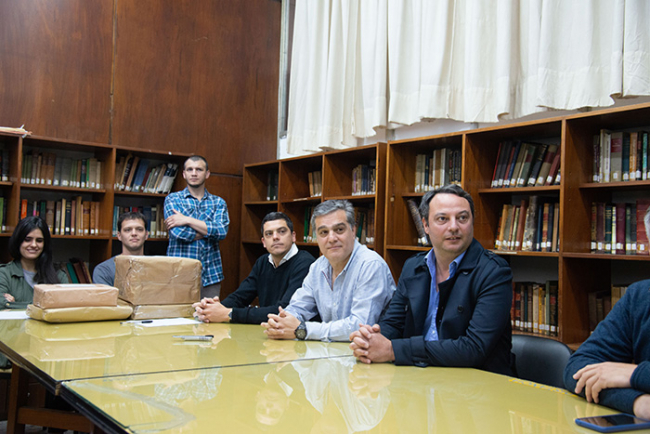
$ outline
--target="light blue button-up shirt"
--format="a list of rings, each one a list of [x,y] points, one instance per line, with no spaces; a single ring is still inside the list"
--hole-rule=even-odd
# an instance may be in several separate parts
[[[425,324],[425,330],[427,330],[425,337],[425,341],[438,341],[438,336],[436,322],[437,312],[439,304],[439,292],[437,288],[436,270],[434,249],[431,249],[426,256],[426,263],[429,269],[431,275],[430,298],[427,316]],[[449,276],[447,280],[453,277],[466,252],[466,250],[451,262],[449,269]]]
[[[307,335],[305,339],[329,341],[348,341],[351,333],[359,328],[359,324],[375,324],[392,297],[395,290],[395,284],[387,264],[380,255],[355,241],[355,245],[349,261],[332,284],[332,267],[324,256],[319,257],[312,265],[301,287],[294,294],[286,311],[302,321],[306,321]],[[320,314],[322,322],[313,322],[308,320]]]

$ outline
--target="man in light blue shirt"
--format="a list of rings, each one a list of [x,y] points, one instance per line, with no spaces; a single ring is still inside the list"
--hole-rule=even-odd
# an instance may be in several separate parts
[[[322,256],[313,263],[301,287],[294,294],[289,305],[286,309],[279,308],[279,314],[269,314],[267,322],[262,324],[268,337],[274,339],[302,339],[332,341],[348,341],[351,333],[359,328],[359,324],[375,323],[389,302],[395,290],[395,284],[386,262],[375,252],[357,242],[355,238],[354,208],[350,202],[343,200],[331,200],[319,204],[314,210],[312,217],[312,227],[316,228],[317,240]],[[318,315],[322,322],[309,321]]]

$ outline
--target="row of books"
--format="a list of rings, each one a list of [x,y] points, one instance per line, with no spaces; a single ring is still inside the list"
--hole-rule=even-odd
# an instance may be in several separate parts
[[[68,262],[55,263],[54,265],[55,269],[59,269],[65,272],[70,283],[79,283],[83,284],[92,283],[92,274],[90,273],[88,263],[78,258],[70,258]]]
[[[534,195],[526,199],[522,199],[519,205],[506,204],[503,206],[495,238],[495,250],[508,251],[524,251],[555,252],[559,251],[559,203],[554,199],[542,198]]]
[[[352,195],[368,195],[376,193],[376,163],[373,159],[369,164],[361,164],[355,167],[352,172]]]
[[[143,214],[146,220],[150,238],[166,238],[168,234],[164,222],[164,216],[163,205],[159,204],[158,205],[146,206],[137,206],[133,207],[117,206],[114,207],[112,232],[113,236],[117,236],[117,222],[120,215],[126,212],[139,212]]]
[[[436,189],[449,184],[456,184],[460,185],[462,174],[462,156],[461,151],[449,148],[440,148],[435,150],[430,154],[420,154],[416,155],[415,175],[415,192],[424,192]]]
[[[588,295],[589,323],[590,332],[594,330],[600,321],[602,321],[616,303],[625,293],[628,287],[625,285],[612,285],[609,290],[590,292]]]
[[[648,153],[648,132],[642,131],[625,132],[621,131],[611,131],[602,128],[599,134],[593,136],[593,164],[592,181],[598,183],[645,180],[650,180],[650,167]]]
[[[9,152],[5,147],[0,150],[0,181],[6,182],[9,181]]]
[[[590,252],[595,253],[600,253],[622,255],[649,255],[649,245],[644,223],[644,216],[650,204],[650,200],[640,199],[633,203],[618,203],[592,202],[591,218],[591,241]]]
[[[505,141],[500,143],[491,183],[492,188],[534,187],[556,185],[560,183],[560,157],[559,146],[555,144],[543,144],[524,142],[518,141]]]
[[[129,154],[119,158],[116,165],[115,180],[115,190],[131,192],[167,194],[171,191],[178,172],[179,166],[177,163],[164,163],[156,164],[147,159]]]
[[[278,194],[279,174],[277,170],[270,170],[268,173],[267,187],[267,191],[266,200],[273,201],[278,200]]]
[[[553,280],[549,280],[544,283],[526,282],[513,282],[513,299],[511,313],[512,328],[515,330],[550,336],[558,336],[559,332],[558,319],[559,306],[558,305],[558,281]]]
[[[322,171],[314,171],[308,173],[308,177],[309,191],[310,197],[318,197],[322,196]]]
[[[38,216],[44,219],[52,235],[74,235],[78,236],[99,235],[99,230],[100,202],[94,201],[83,201],[81,196],[77,196],[70,199],[63,198],[57,201],[49,200],[32,201],[27,199],[21,199],[21,219],[27,216]]]
[[[23,155],[23,162],[21,180],[23,184],[94,189],[99,189],[103,188],[102,180],[102,169],[103,163],[95,158],[76,159],[64,157],[58,157],[54,152],[42,152],[37,150],[33,150]]]

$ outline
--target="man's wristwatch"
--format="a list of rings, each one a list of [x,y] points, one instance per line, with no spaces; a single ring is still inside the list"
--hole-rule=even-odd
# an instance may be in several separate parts
[[[302,320],[299,325],[295,331],[295,337],[300,340],[305,340],[307,334],[306,325]]]

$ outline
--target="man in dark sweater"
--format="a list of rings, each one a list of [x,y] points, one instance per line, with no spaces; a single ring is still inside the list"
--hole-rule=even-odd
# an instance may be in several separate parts
[[[629,286],[624,296],[618,301],[604,320],[600,322],[592,334],[569,359],[564,374],[564,382],[567,389],[585,397],[590,402],[594,402],[650,420],[650,280],[643,280]],[[650,208],[644,218],[646,233],[650,234]]]
[[[217,298],[205,298],[194,305],[197,319],[206,322],[225,322],[259,324],[266,321],[269,313],[277,313],[279,307],[287,307],[293,294],[301,285],[315,259],[312,255],[305,251],[299,250],[295,244],[295,234],[291,220],[285,213],[273,212],[266,215],[262,222],[262,242],[268,253],[258,258],[249,275],[235,292],[226,297],[222,302]],[[258,297],[260,307],[249,306]]]

